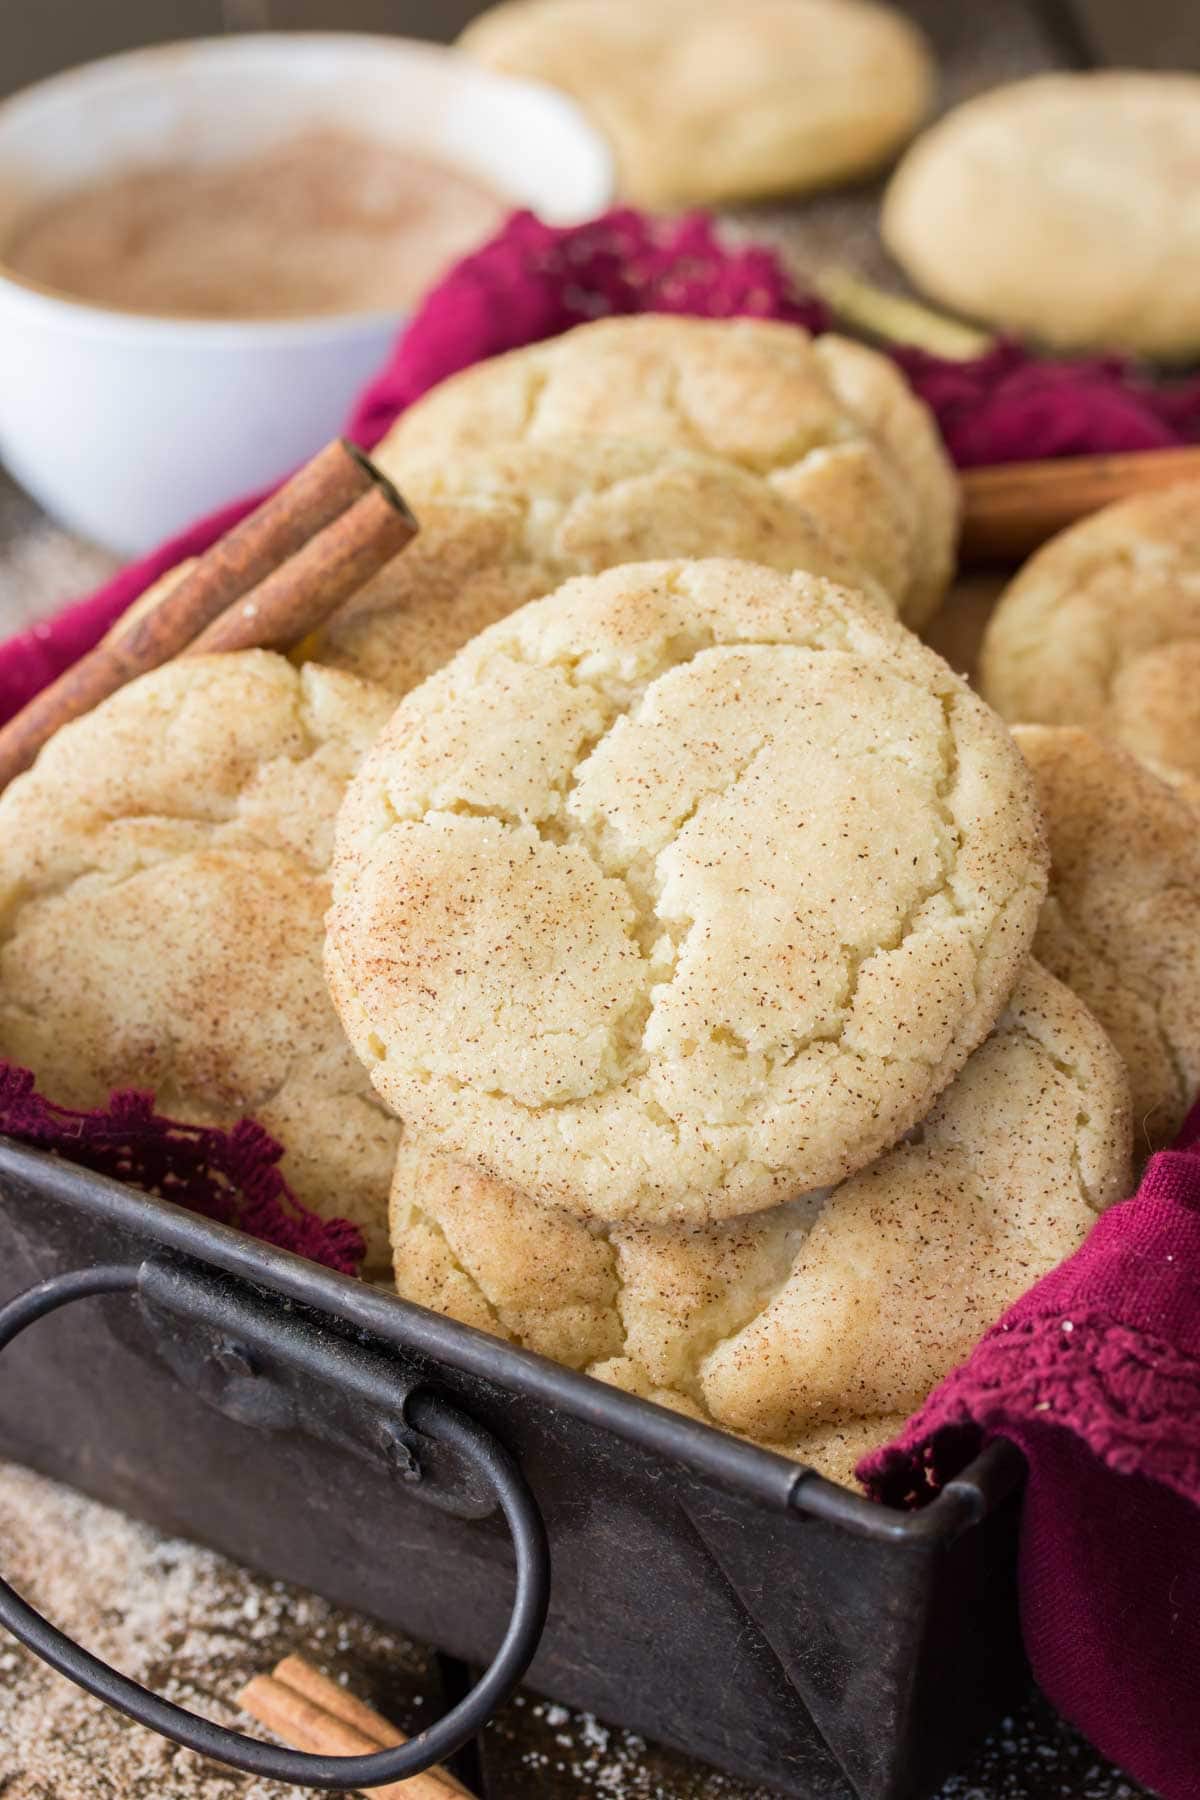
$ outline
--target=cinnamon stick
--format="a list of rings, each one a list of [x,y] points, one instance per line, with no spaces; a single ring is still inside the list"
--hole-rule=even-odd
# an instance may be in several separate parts
[[[406,1742],[404,1735],[389,1721],[348,1690],[327,1676],[299,1655],[290,1655],[282,1660],[272,1672],[275,1679],[342,1720],[381,1746],[391,1747]]]
[[[198,558],[192,557],[174,566],[154,581],[120,616],[109,629],[103,642],[114,645],[123,638],[146,616],[160,605],[166,597],[196,565]]]
[[[243,597],[227,608],[188,645],[186,654],[229,652],[253,647],[286,649],[301,641],[408,544],[417,531],[416,522],[397,494],[377,484]]]
[[[265,589],[268,605],[267,624],[274,645],[296,642],[346,597],[347,583],[362,583],[412,537],[417,525],[398,494],[354,447],[340,439],[324,450],[250,516],[225,535],[150,608],[137,608],[128,621],[43,691],[0,730],[0,788],[34,761],[39,749],[59,727],[84,714],[134,678],[160,666],[189,647],[231,608],[242,608],[219,636],[220,648],[249,647],[265,642],[255,629],[261,616],[256,597]]]
[[[291,1656],[280,1662],[270,1676],[255,1677],[238,1696],[241,1708],[293,1748],[330,1756],[355,1756],[368,1754],[409,1741],[398,1729],[299,1656]],[[472,1800],[469,1792],[447,1769],[436,1767],[404,1780],[365,1791],[381,1800]]]
[[[968,470],[962,475],[963,515],[961,554],[964,561],[1020,561],[1058,532],[1104,506],[1144,491],[1200,478],[1200,445],[1159,450],[1015,463]]]

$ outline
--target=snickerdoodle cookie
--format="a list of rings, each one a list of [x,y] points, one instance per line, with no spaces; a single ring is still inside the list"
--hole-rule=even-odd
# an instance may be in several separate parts
[[[1119,742],[1146,761],[1171,765],[1200,777],[1200,483],[1192,482],[1136,496],[1106,508],[1060,534],[1032,557],[1003,594],[985,635],[980,674],[982,693],[1003,716],[1012,721],[1080,726]]]
[[[476,365],[442,383],[406,412],[375,452],[379,464],[407,488],[410,466],[438,462],[448,466],[471,450],[492,454],[504,442],[536,443],[579,434],[629,437],[650,445],[671,445],[715,455],[764,477],[784,497],[809,511],[853,565],[880,584],[905,622],[917,626],[933,613],[953,572],[959,488],[932,417],[887,357],[831,334],[813,338],[797,325],[751,319],[717,320],[644,314],[600,321]]]
[[[570,583],[485,631],[401,704],[350,788],[340,817],[326,963],[336,1006],[381,1095],[416,1134],[543,1199],[600,1219],[695,1223],[752,1211],[841,1178],[871,1160],[916,1122],[994,1024],[1030,947],[1044,890],[1044,847],[1029,774],[1003,725],[943,662],[873,604],[818,578],[719,560],[631,565]]]
[[[684,1233],[628,1224],[600,1230],[410,1142],[401,1147],[392,1194],[391,1223],[396,1282],[401,1295],[570,1365],[845,1475],[856,1459],[886,1437],[1022,1291],[1081,1243],[1097,1211],[1128,1193],[1130,1129],[1128,1085],[1118,1054],[1080,1000],[1030,961],[996,1027],[910,1138],[826,1195],[811,1195],[755,1215]]]
[[[0,797],[0,1055],[34,1069],[43,1092],[64,1105],[95,1106],[120,1086],[154,1090],[160,1110],[190,1122],[227,1125],[249,1113],[285,1145],[284,1173],[302,1200],[322,1214],[352,1217],[368,1238],[369,1265],[387,1264],[386,1198],[398,1134],[345,1039],[323,984],[321,958],[334,818],[348,777],[391,710],[390,697],[338,672],[310,667],[298,672],[282,656],[251,652],[176,661],[134,682],[52,739],[32,768]]]
[[[383,684],[400,697],[438,668],[480,630],[572,576],[657,557],[736,556],[787,571],[798,569],[860,583],[863,578],[822,534],[811,514],[780,492],[765,476],[708,454],[623,439],[579,437],[511,444],[405,470],[405,495],[422,523],[419,536],[337,614],[309,649],[320,660]]]
[[[1018,727],[1014,735],[1032,770],[1045,817],[1051,852],[1050,888],[1036,936],[1036,955],[1086,1002],[1113,1039],[1130,1072],[1137,1140],[1143,1150],[1169,1143],[1200,1090],[1200,816],[1186,786],[1169,785],[1120,748],[1074,728]]]
[[[881,218],[884,240],[914,283],[942,304],[1006,330],[1024,333],[1061,348],[1112,347],[1167,358],[1187,357],[1200,348],[1200,220],[1195,177],[1200,157],[1200,78],[1189,74],[1106,71],[1041,75],[983,93],[950,112],[909,149],[890,183]]]
[[[933,83],[933,59],[922,35],[900,12],[861,0],[741,0],[735,8],[720,0],[507,0],[473,22],[460,39],[464,49],[495,69],[548,82],[576,97],[611,140],[623,192],[649,206],[720,202],[818,188],[860,175],[882,164],[913,131],[929,108]]]

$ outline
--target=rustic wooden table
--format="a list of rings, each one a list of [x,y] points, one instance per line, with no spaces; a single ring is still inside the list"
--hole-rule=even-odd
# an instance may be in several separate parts
[[[173,1543],[19,1469],[0,1465],[0,1536],[7,1574],[70,1631],[170,1697],[234,1723],[233,1697],[245,1679],[297,1648],[334,1668],[402,1725],[413,1728],[452,1697],[466,1673],[378,1628],[246,1573],[203,1551]],[[0,1647],[0,1800],[285,1800],[282,1788],[214,1770],[100,1708],[17,1648]],[[767,1796],[565,1709],[526,1696],[510,1706],[461,1761],[458,1773],[489,1797],[536,1796],[550,1800],[768,1800]],[[943,105],[999,81],[1080,57],[1087,24],[1120,40],[1126,9],[1084,0],[1073,10],[1055,0],[913,0],[909,8],[933,34],[943,61]],[[941,1800],[1135,1800],[1140,1794],[1034,1696],[942,1790]],[[43,615],[108,572],[109,558],[59,532],[0,473],[0,634]],[[754,209],[739,215],[738,224],[780,245],[801,267],[836,261],[889,283],[895,280],[874,233],[877,184],[799,207]],[[452,0],[340,0],[335,10],[324,0],[226,0],[226,17],[275,23],[407,28],[442,36],[475,7]],[[964,582],[930,634],[959,667],[967,667],[994,584]],[[1164,0],[1147,0],[1138,17],[1165,28],[1182,13]],[[161,13],[140,5],[144,35],[160,34]],[[38,51],[31,22],[26,47]]]
[[[0,1464],[0,1538],[5,1576],[73,1636],[169,1698],[228,1724],[249,1727],[232,1702],[245,1680],[297,1649],[348,1681],[354,1691],[410,1731],[429,1721],[459,1690],[466,1672],[381,1629],[306,1595],[253,1576],[209,1552],[174,1542],[22,1469]],[[100,1707],[0,1634],[0,1795],[5,1800],[285,1800],[293,1790],[215,1769]],[[519,1696],[456,1764],[456,1773],[486,1800],[772,1800],[769,1794],[699,1767],[599,1721],[530,1696]],[[1142,1791],[1113,1770],[1033,1695],[941,1790],[938,1800],[1137,1800]]]

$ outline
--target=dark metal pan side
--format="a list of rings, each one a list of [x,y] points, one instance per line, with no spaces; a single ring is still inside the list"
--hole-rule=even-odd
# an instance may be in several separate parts
[[[505,1630],[513,1578],[504,1526],[455,1457],[389,1430],[354,1377],[323,1383],[323,1343],[395,1359],[397,1390],[435,1389],[496,1437],[517,1460],[546,1517],[555,1577],[548,1627],[530,1675],[535,1688],[804,1800],[903,1800],[934,1781],[1009,1698],[1017,1668],[1009,1457],[992,1452],[922,1515],[893,1514],[769,1454],[445,1319],[39,1153],[0,1141],[0,1300],[66,1270],[119,1260],[154,1265],[140,1299],[100,1298],[43,1323],[8,1350],[0,1393],[0,1449],[176,1534],[204,1541],[254,1567],[311,1588],[476,1663],[488,1661]],[[230,1341],[247,1317],[252,1304],[265,1319],[258,1343]],[[294,1364],[297,1328],[317,1346],[307,1370]],[[281,1351],[284,1318],[294,1349]]]

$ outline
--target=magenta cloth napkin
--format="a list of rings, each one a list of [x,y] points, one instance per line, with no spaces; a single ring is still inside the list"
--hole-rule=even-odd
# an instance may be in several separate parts
[[[456,266],[429,295],[399,339],[390,362],[359,399],[346,433],[366,448],[376,443],[403,409],[445,377],[483,358],[551,336],[596,316],[653,311],[717,317],[754,316],[794,322],[818,332],[830,323],[824,305],[803,290],[775,253],[761,246],[726,247],[703,214],[666,222],[622,208],[582,226],[553,228],[526,213],[514,215],[495,238]],[[1200,438],[1200,379],[1153,385],[1117,359],[1042,360],[1011,343],[1000,343],[973,362],[949,362],[906,348],[894,356],[937,417],[951,455],[961,466],[1034,457],[1160,447]],[[101,638],[130,603],[157,577],[180,560],[204,550],[263,497],[254,495],[203,519],[130,567],[99,591],[0,646],[0,724]]]
[[[935,415],[951,457],[959,468],[1033,459],[1166,448],[1200,438],[1200,377],[1154,382],[1134,366],[1114,357],[1048,358],[1032,355],[1017,342],[1001,339],[980,357],[966,361],[941,359],[909,347],[896,347],[891,353]]]
[[[1053,1704],[1111,1759],[1169,1800],[1196,1800],[1200,1792],[1200,1104],[1196,1105],[1175,1147],[1152,1157],[1136,1196],[1102,1215],[1080,1251],[1037,1284],[984,1337],[970,1358],[939,1387],[894,1444],[866,1459],[858,1471],[873,1496],[895,1505],[915,1505],[930,1497],[992,1437],[1010,1438],[1026,1455],[1028,1478],[1021,1523],[1020,1592],[1023,1637],[1036,1678]]]
[[[113,1092],[107,1106],[84,1112],[53,1104],[37,1092],[34,1073],[0,1059],[0,1133],[126,1183],[341,1272],[355,1275],[366,1251],[362,1233],[347,1219],[322,1219],[300,1204],[278,1168],[285,1150],[260,1124],[244,1118],[228,1129],[187,1124],[155,1113],[153,1095],[133,1090]]]

